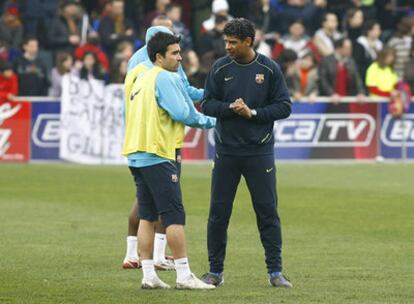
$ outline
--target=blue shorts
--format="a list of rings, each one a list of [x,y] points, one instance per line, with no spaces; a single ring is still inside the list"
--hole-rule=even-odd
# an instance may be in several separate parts
[[[182,197],[180,185],[179,171],[176,164],[172,162],[166,162],[151,166],[138,168],[134,167],[129,167],[134,178],[137,190],[137,197],[139,204],[138,215],[140,219],[151,221],[156,221],[160,218],[162,226],[167,227],[173,224],[185,225],[185,213],[182,201]]]

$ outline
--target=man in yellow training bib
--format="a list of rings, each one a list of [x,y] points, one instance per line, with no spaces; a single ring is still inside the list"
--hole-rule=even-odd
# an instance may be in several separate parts
[[[175,164],[175,157],[176,147],[181,145],[184,138],[184,126],[208,128],[213,127],[216,119],[198,113],[194,113],[195,109],[189,106],[185,99],[183,83],[176,73],[181,61],[179,42],[180,38],[167,33],[159,32],[153,36],[146,46],[150,60],[142,63],[129,73],[135,72],[136,77],[127,77],[128,81],[125,85],[126,89],[126,126],[123,152],[128,158],[128,164],[134,179],[137,189],[137,198],[140,203],[139,212],[140,223],[138,233],[141,263],[143,271],[142,288],[170,288],[156,275],[152,253],[155,229],[155,224],[160,217],[161,224],[166,228],[167,239],[173,255],[177,274],[176,287],[180,289],[215,289],[213,285],[207,284],[198,279],[191,271],[187,257],[184,228],[185,222],[185,214],[182,200],[178,170]]]

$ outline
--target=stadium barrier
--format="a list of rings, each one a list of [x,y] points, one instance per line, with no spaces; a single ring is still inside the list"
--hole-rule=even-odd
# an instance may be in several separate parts
[[[123,85],[113,85],[108,90],[85,93],[91,88],[77,90],[66,90],[68,96],[60,98],[36,97],[21,97],[7,101],[0,101],[0,162],[61,161],[90,164],[113,164],[126,163],[120,155],[122,142],[123,96]],[[357,160],[414,159],[414,107],[412,102],[408,112],[400,119],[394,119],[388,112],[386,99],[370,99],[362,103],[355,101],[355,97],[345,97],[337,104],[330,103],[328,98],[320,97],[311,102],[304,100],[293,104],[293,113],[289,118],[275,123],[274,132],[276,158],[280,160]],[[187,128],[182,155],[186,160],[206,160],[214,157],[214,131]],[[102,106],[103,99],[110,107]]]

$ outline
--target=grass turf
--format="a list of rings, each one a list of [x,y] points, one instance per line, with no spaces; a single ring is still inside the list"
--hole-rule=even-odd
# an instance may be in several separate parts
[[[278,166],[278,188],[284,240],[284,267],[295,286],[292,290],[273,289],[268,286],[263,251],[259,239],[249,195],[244,182],[239,186],[229,230],[229,238],[225,271],[225,285],[214,291],[150,291],[140,290],[141,271],[120,269],[124,255],[128,213],[133,200],[134,192],[132,180],[126,168],[64,165],[30,165],[0,164],[0,303],[240,303],[414,303],[414,187],[413,180],[414,164],[315,165],[283,164]],[[210,165],[186,165],[183,169],[182,187],[187,216],[187,234],[191,267],[196,274],[200,275],[207,270],[206,229],[209,201]],[[159,277],[174,285],[175,273],[161,273]]]

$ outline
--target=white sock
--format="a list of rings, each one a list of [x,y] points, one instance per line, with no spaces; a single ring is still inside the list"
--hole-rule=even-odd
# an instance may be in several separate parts
[[[185,258],[181,258],[176,260],[174,260],[176,270],[177,280],[178,281],[182,281],[186,279],[191,275],[191,271],[189,265],[188,259],[186,256]]]
[[[153,259],[156,264],[157,264],[161,263],[165,261],[165,253],[167,242],[166,234],[155,233],[154,242],[154,246]]]
[[[157,276],[155,270],[154,265],[154,261],[152,260],[142,260],[141,262],[143,273],[144,278],[150,280]]]
[[[138,260],[138,254],[137,249],[138,245],[138,241],[136,236],[128,236],[127,239],[127,247],[126,258],[130,260]]]

